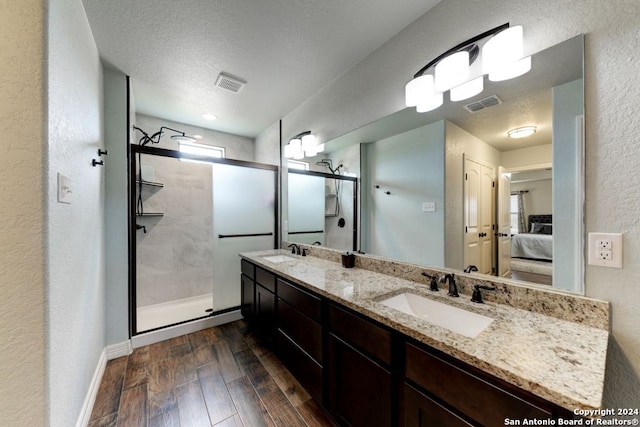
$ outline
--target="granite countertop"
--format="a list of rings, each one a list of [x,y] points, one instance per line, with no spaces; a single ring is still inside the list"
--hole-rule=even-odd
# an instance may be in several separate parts
[[[345,269],[338,263],[313,256],[299,257],[282,250],[241,253],[241,257],[278,275],[363,314],[445,353],[571,411],[575,409],[597,409],[601,407],[608,336],[608,330],[488,301],[483,304],[473,304],[467,294],[456,298],[447,297],[445,292],[430,292],[428,285],[361,268]],[[378,303],[383,299],[406,291],[413,293],[463,309],[493,318],[493,322],[475,338],[470,338]],[[267,261],[264,256],[284,254],[297,260],[276,263]]]

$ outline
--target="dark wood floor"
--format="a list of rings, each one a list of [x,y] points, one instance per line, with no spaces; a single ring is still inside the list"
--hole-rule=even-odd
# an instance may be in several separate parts
[[[107,426],[182,426],[250,427],[259,426],[331,426],[335,425],[325,413],[271,352],[264,348],[249,330],[243,320],[136,349],[128,356],[109,361],[102,379],[89,425],[90,427]]]

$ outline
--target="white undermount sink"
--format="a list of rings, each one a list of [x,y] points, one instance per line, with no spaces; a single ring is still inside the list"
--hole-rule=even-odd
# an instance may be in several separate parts
[[[471,338],[475,338],[478,335],[492,323],[494,319],[489,317],[445,304],[411,293],[406,292],[380,301],[380,303],[413,316]]]
[[[274,255],[272,256],[268,256],[262,257],[264,260],[275,263],[287,262],[292,261],[296,261],[296,259],[289,256],[283,255]]]

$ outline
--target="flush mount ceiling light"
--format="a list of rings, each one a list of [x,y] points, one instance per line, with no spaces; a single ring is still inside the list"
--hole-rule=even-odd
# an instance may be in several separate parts
[[[536,126],[523,126],[525,127],[521,127],[510,130],[508,132],[507,131],[508,137],[515,139],[524,138],[533,135],[536,131],[537,130]]]
[[[523,57],[523,31],[521,26],[511,27],[506,23],[463,42],[442,54],[419,70],[405,87],[405,100],[408,107],[415,106],[418,112],[426,112],[438,108],[443,102],[443,93],[450,91],[450,101],[460,101],[475,96],[484,90],[484,75],[487,74],[490,81],[501,81],[520,76],[529,71],[531,67],[531,57]]]
[[[287,158],[292,158],[298,160],[302,159],[305,157],[314,157],[319,153],[324,151],[324,144],[318,144],[317,138],[309,130],[298,134],[292,137],[289,142],[284,148],[284,156]]]

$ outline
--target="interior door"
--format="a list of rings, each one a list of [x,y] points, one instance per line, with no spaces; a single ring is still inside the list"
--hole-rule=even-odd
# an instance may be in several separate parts
[[[494,209],[495,203],[495,169],[481,164],[479,210],[479,244],[481,255],[480,254],[479,272],[485,274],[494,274],[493,255],[495,250],[494,243],[494,223],[495,213]]]
[[[504,167],[498,167],[498,173],[499,177],[498,182],[498,198],[497,209],[498,213],[497,217],[498,221],[496,237],[497,241],[498,275],[504,277],[511,277],[511,189],[511,174],[505,172]]]
[[[212,167],[213,183],[213,224],[214,242],[212,258],[213,262],[213,311],[217,311],[241,305],[241,293],[239,287],[238,275],[241,260],[238,254],[242,252],[272,249],[275,247],[275,226],[276,204],[275,194],[276,170],[226,164],[214,163]]]
[[[464,267],[471,265],[480,266],[481,262],[480,237],[480,218],[481,180],[481,168],[479,164],[475,162],[465,158],[464,167],[464,219],[465,223],[464,236]]]

